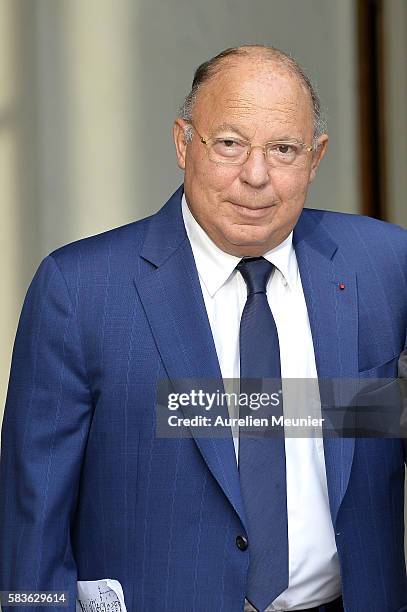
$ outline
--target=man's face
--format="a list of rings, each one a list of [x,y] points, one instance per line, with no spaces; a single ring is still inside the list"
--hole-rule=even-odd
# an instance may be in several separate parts
[[[186,143],[184,135],[185,121],[177,119],[174,125],[174,136],[179,167],[185,171],[184,183],[186,200],[194,217],[220,249],[237,256],[259,256],[281,243],[292,230],[304,205],[309,183],[313,180],[318,164],[326,149],[327,135],[321,136],[318,141],[319,146],[316,151],[302,154],[298,163],[286,166],[272,167],[268,165],[260,148],[254,148],[243,165],[221,165],[209,159],[207,148],[194,130],[192,142]],[[269,141],[295,139],[311,146],[313,139],[313,114],[309,94],[295,77],[263,60],[255,62],[241,59],[231,67],[225,67],[199,91],[193,111],[193,122],[196,129],[206,139],[229,137],[243,139],[262,146]]]

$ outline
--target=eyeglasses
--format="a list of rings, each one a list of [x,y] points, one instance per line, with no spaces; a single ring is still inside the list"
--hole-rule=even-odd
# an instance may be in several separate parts
[[[210,139],[205,139],[198,131],[192,122],[188,121],[189,125],[196,131],[202,143],[206,146],[209,158],[213,162],[226,165],[243,165],[249,157],[253,148],[261,148],[265,159],[266,163],[273,167],[278,167],[302,165],[305,159],[306,154],[313,151],[314,147],[306,144],[295,139],[281,140],[269,142],[264,145],[255,145],[248,141],[233,137],[221,137]]]

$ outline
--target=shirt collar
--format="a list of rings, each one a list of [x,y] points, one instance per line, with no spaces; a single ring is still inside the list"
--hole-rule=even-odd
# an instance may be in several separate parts
[[[185,194],[182,195],[182,213],[185,227],[191,246],[199,275],[212,298],[220,287],[225,283],[234,271],[241,258],[232,255],[220,249],[211,239],[195,219],[190,210],[186,201]],[[292,243],[293,231],[283,242],[262,256],[276,266],[290,287],[294,286],[298,271],[295,253]]]

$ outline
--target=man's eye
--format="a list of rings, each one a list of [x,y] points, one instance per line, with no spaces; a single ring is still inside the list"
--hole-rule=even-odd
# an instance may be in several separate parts
[[[275,143],[268,151],[270,156],[280,159],[283,161],[292,161],[296,158],[299,149],[297,145],[295,144],[280,142],[282,143]]]
[[[294,152],[294,148],[292,145],[284,144],[280,144],[276,146],[279,153],[286,154]]]
[[[245,148],[244,144],[237,140],[230,138],[220,138],[215,140],[212,146],[212,149],[214,153],[220,156],[227,157],[233,157],[240,156],[244,152]]]

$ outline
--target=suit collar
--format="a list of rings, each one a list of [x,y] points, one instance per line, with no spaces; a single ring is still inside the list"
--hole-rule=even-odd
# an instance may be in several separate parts
[[[293,244],[296,251],[306,245],[322,255],[329,260],[333,258],[338,248],[338,245],[323,226],[323,221],[324,213],[323,211],[304,208],[300,216],[294,229],[293,240]]]
[[[183,192],[183,185],[181,185],[173,194],[163,207],[154,215],[149,218],[144,242],[140,254],[144,259],[157,267],[163,265],[187,238],[181,211],[181,200]]]

